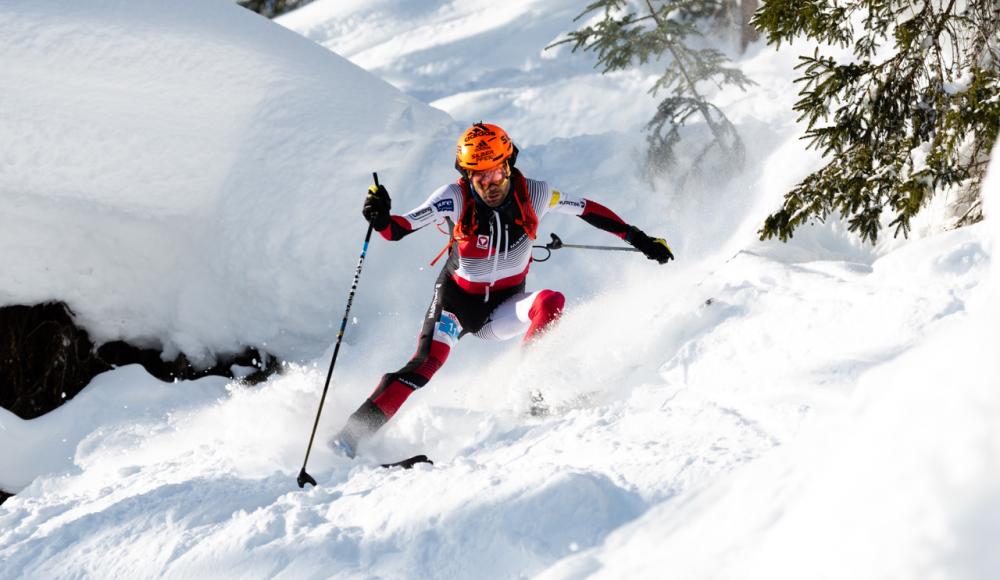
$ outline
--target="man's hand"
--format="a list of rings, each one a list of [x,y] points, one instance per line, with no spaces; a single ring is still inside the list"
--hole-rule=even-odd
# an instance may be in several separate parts
[[[378,231],[382,231],[389,226],[390,220],[391,199],[385,187],[381,185],[376,186],[372,185],[369,189],[363,208],[362,213],[365,219],[372,224],[373,228]]]
[[[664,239],[660,238],[651,238],[646,234],[634,226],[630,226],[625,238],[628,243],[640,251],[648,258],[656,261],[661,264],[664,264],[675,257]]]

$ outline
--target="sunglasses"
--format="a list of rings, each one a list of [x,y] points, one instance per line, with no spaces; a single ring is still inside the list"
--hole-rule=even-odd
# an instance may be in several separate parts
[[[509,174],[505,163],[494,168],[485,170],[470,170],[469,173],[471,180],[478,183],[491,183],[501,181],[507,178]]]

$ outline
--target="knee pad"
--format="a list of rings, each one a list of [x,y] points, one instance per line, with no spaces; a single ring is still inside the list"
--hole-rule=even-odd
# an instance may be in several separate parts
[[[550,321],[558,316],[563,309],[565,302],[565,296],[560,292],[546,289],[539,292],[529,310],[529,318],[534,322],[544,321],[545,322]]]
[[[549,327],[560,315],[563,309],[565,302],[565,298],[563,294],[559,292],[550,290],[543,290],[538,293],[528,313],[531,321],[530,326],[524,338],[524,342],[529,342],[539,335],[539,333]]]

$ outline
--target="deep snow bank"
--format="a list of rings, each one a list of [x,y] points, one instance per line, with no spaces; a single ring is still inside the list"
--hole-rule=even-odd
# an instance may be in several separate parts
[[[721,395],[730,401],[767,397],[766,416],[782,407],[775,387],[788,380],[803,411],[818,401],[824,409],[804,424],[799,435],[769,455],[685,501],[665,502],[611,535],[601,547],[567,559],[549,569],[541,578],[601,578],[678,576],[689,578],[994,578],[1000,568],[996,547],[1000,534],[1000,392],[996,389],[1000,370],[1000,310],[995,302],[1000,281],[1000,262],[994,258],[1000,232],[994,210],[1000,203],[1000,155],[995,155],[984,190],[987,222],[911,243],[874,262],[871,274],[853,282],[855,289],[873,281],[869,299],[853,293],[848,310],[833,308],[823,295],[796,283],[802,301],[782,304],[781,313],[796,326],[806,325],[818,340],[802,340],[803,351],[768,361],[754,373],[739,363],[727,371],[718,363],[702,378],[685,367],[688,359],[703,362],[720,349],[719,363],[732,363],[731,340],[711,340],[718,330],[682,349],[682,364],[670,363],[662,370],[688,384],[726,386]],[[764,328],[743,324],[742,333],[775,349]],[[805,374],[796,367],[810,356],[828,360]],[[795,266],[834,273],[829,262]],[[821,321],[830,313],[840,320],[831,326]]]
[[[0,5],[0,233],[0,305],[65,299],[98,342],[121,338],[140,343],[164,342],[168,355],[180,349],[196,360],[211,352],[253,343],[290,359],[320,352],[333,334],[330,327],[343,303],[325,297],[345,295],[364,231],[357,209],[375,170],[387,181],[412,183],[427,191],[448,173],[447,161],[437,175],[418,162],[450,156],[455,131],[446,115],[420,103],[328,51],[225,0],[48,1],[11,0]]]
[[[17,423],[0,416],[0,438],[62,435],[70,445],[35,447],[52,472],[35,479],[0,509],[0,577],[143,576],[323,576],[516,577],[548,572],[551,577],[800,577],[924,576],[923,571],[996,570],[981,539],[993,534],[996,393],[985,387],[996,374],[979,355],[996,344],[970,324],[989,264],[990,240],[982,226],[930,238],[869,265],[837,261],[785,263],[745,251],[704,278],[657,269],[646,280],[577,306],[537,348],[458,366],[415,395],[359,461],[345,465],[317,445],[309,467],[321,486],[303,492],[294,485],[325,367],[296,367],[252,390],[210,379],[200,384],[158,385],[138,368],[118,369],[44,420]],[[428,452],[438,463],[409,472],[380,470],[370,463],[419,451]],[[547,419],[525,417],[526,394],[537,387],[563,408]],[[328,401],[330,416],[320,430],[329,434],[346,412],[343,402]],[[365,385],[348,365],[334,392]],[[675,290],[671,301],[655,300],[667,283]],[[622,325],[642,313],[647,324]]]

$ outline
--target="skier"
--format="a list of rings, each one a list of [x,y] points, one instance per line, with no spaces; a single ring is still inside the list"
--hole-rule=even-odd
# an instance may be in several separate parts
[[[385,239],[394,241],[443,218],[452,232],[448,259],[435,284],[433,297],[423,323],[416,353],[402,369],[384,375],[371,396],[352,414],[342,431],[330,442],[331,447],[353,458],[358,445],[384,425],[415,390],[423,387],[446,360],[459,338],[469,333],[486,340],[505,340],[523,334],[525,342],[533,340],[559,317],[564,305],[564,295],[549,289],[526,293],[525,282],[531,259],[531,248],[540,220],[551,212],[576,215],[595,227],[616,235],[661,265],[675,257],[663,239],[649,237],[637,227],[627,224],[608,208],[588,199],[573,197],[551,188],[548,183],[527,178],[515,166],[518,150],[506,132],[497,125],[478,123],[466,130],[458,140],[455,166],[462,178],[438,189],[422,204],[404,215],[390,215],[391,201],[385,186],[371,186],[361,213]]]

